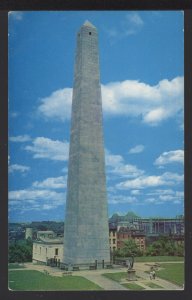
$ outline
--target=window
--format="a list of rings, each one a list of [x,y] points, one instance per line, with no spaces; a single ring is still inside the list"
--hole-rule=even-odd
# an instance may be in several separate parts
[[[40,248],[40,255],[41,253],[41,246]]]
[[[58,248],[56,248],[55,251],[55,255],[58,255]]]
[[[113,236],[115,236],[115,231],[113,231]]]
[[[91,32],[89,32],[89,35],[91,35]]]
[[[115,239],[113,239],[113,244],[115,244]]]

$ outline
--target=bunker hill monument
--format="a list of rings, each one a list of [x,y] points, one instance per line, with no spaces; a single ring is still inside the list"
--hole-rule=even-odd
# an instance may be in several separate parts
[[[77,35],[77,45],[75,61],[75,68],[72,107],[72,112],[70,142],[67,190],[66,208],[64,234],[64,264],[81,265],[89,265],[94,264],[100,267],[110,263],[108,217],[105,165],[103,136],[102,119],[102,109],[100,79],[99,65],[98,38],[97,29],[90,22],[86,21],[80,29]]]

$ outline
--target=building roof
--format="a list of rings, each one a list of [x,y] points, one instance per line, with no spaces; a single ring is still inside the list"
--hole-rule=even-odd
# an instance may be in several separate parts
[[[37,231],[37,233],[43,234],[48,233],[49,234],[53,234],[54,232],[50,230],[51,231]]]
[[[34,243],[38,243],[53,244],[63,244],[63,238],[59,238],[59,237],[54,238],[40,237],[40,238],[34,241]]]

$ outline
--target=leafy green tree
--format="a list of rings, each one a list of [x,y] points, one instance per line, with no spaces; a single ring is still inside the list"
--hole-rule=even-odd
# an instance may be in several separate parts
[[[32,261],[32,243],[31,239],[26,239],[28,240],[24,240],[18,241],[9,245],[9,261],[10,263],[19,262],[19,263],[24,262],[28,262]]]
[[[184,246],[179,245],[179,246],[175,244],[174,240],[169,238],[170,237],[161,236],[158,240],[154,242],[147,248],[146,255],[151,256],[164,256],[166,255],[171,256],[178,255],[184,253]]]
[[[114,254],[115,257],[123,257],[138,256],[142,256],[143,254],[140,250],[137,245],[133,239],[129,239],[126,241],[124,241],[124,246],[120,249],[115,251]]]

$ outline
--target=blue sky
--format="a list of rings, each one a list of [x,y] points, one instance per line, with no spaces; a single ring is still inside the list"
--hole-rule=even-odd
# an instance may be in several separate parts
[[[184,55],[183,13],[178,11],[94,11],[77,12],[9,12],[9,221],[60,220],[64,219],[70,126],[71,102],[76,41],[76,34],[80,27],[87,19],[97,27],[99,34],[100,66],[102,91],[104,135],[109,216],[116,212],[122,214],[132,211],[143,217],[158,216],[171,217],[184,213],[184,195],[183,160],[184,136],[183,127],[184,67],[183,63]]]

